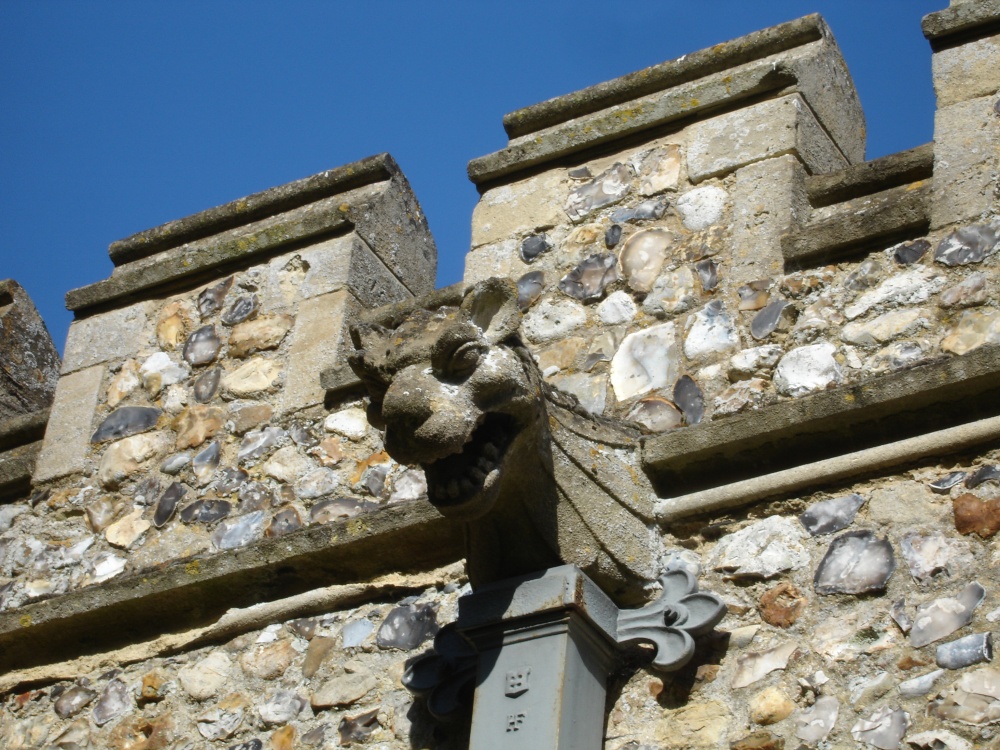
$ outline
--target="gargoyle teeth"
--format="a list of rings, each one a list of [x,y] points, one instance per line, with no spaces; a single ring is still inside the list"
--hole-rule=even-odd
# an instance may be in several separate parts
[[[469,470],[468,474],[475,482],[482,483],[485,479],[489,470],[484,467],[483,469],[473,467]],[[479,461],[480,465],[484,463],[483,461]]]
[[[495,467],[495,463],[484,457],[480,457],[477,463],[478,468],[487,473]]]
[[[488,459],[493,459],[494,461],[499,458],[500,454],[499,450],[496,445],[491,442],[487,442],[483,447],[483,452]]]
[[[450,498],[454,499],[458,497],[460,493],[459,485],[457,480],[453,479],[447,484],[447,493]]]

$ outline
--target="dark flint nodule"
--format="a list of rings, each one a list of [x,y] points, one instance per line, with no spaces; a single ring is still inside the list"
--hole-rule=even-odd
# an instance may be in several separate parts
[[[614,248],[620,241],[622,234],[622,227],[617,224],[613,224],[605,231],[605,244],[608,249]]]
[[[932,491],[937,494],[949,494],[951,488],[962,482],[966,478],[967,473],[963,471],[954,471],[930,483],[929,486]]]
[[[255,738],[229,747],[228,750],[262,750],[263,746],[262,741]]]
[[[649,220],[657,219],[661,218],[667,207],[667,201],[652,199],[643,202],[633,208],[622,208],[613,212],[610,219],[615,222],[627,222]]]
[[[520,255],[522,260],[526,263],[530,263],[537,259],[541,254],[550,251],[553,246],[545,234],[529,236],[522,241],[520,248]]]
[[[194,502],[182,509],[180,516],[182,521],[186,523],[200,523],[209,524],[227,517],[231,513],[232,506],[228,501],[213,499],[202,499]]]
[[[354,743],[363,743],[380,725],[377,719],[378,709],[374,709],[353,717],[343,717],[338,727],[341,745],[346,747]]]
[[[893,257],[896,262],[901,265],[909,265],[914,263],[920,259],[930,249],[931,243],[924,239],[919,239],[912,242],[902,244],[896,247],[893,253]]]
[[[673,392],[673,401],[681,410],[687,423],[691,425],[699,424],[704,415],[704,398],[701,390],[695,381],[688,375],[684,375],[676,381]]]
[[[935,252],[934,259],[938,262],[951,267],[981,262],[1000,247],[1000,232],[989,225],[982,224],[961,228],[954,231],[941,240]]]
[[[287,534],[302,528],[302,520],[297,510],[293,507],[284,507],[276,512],[265,531],[265,535],[270,538],[279,537]]]
[[[521,311],[527,310],[540,296],[544,288],[544,273],[541,271],[532,271],[521,276],[516,282],[518,293],[518,306]]]
[[[100,443],[108,440],[119,439],[146,431],[155,426],[162,412],[157,408],[128,406],[117,409],[104,419],[91,438],[91,443]]]
[[[882,271],[882,266],[875,259],[868,259],[846,277],[843,286],[848,289],[854,291],[858,291],[873,287],[878,283],[878,279]]]
[[[179,502],[187,494],[187,489],[181,484],[177,482],[173,482],[159,499],[153,517],[153,523],[156,528],[162,528],[170,519],[173,515]]]
[[[954,670],[980,663],[991,662],[993,657],[992,635],[989,631],[971,634],[947,643],[938,646],[936,650],[936,662],[939,667]]]
[[[618,279],[616,258],[613,254],[599,253],[590,256],[560,280],[558,287],[563,293],[582,301],[596,300],[602,297],[607,286]]]
[[[220,470],[217,477],[214,482],[215,491],[221,494],[228,494],[233,492],[240,488],[243,483],[248,479],[248,473],[241,469],[228,467]]]
[[[770,335],[777,327],[782,314],[791,303],[785,300],[777,300],[770,303],[761,310],[754,317],[751,323],[751,334],[754,339],[761,340]]]
[[[213,361],[218,354],[222,343],[216,332],[214,325],[210,324],[197,329],[189,336],[183,348],[183,359],[193,366],[205,365]]]
[[[965,480],[965,487],[972,489],[986,482],[1000,480],[1000,467],[993,465],[984,465],[969,475]]]
[[[130,710],[133,702],[131,694],[125,683],[118,679],[112,679],[106,686],[98,703],[92,713],[93,720],[98,726],[102,726],[117,717]]]
[[[718,264],[712,260],[706,259],[695,264],[695,268],[701,282],[704,291],[708,292],[716,288],[718,281]]]
[[[154,474],[144,479],[137,485],[134,497],[134,501],[138,504],[145,505],[151,505],[160,492],[160,483],[158,478]]]
[[[854,493],[848,495],[822,501],[814,504],[799,516],[799,520],[810,535],[817,536],[832,533],[845,528],[852,523],[859,509],[865,503],[861,495]]]
[[[389,464],[381,464],[367,469],[364,473],[362,480],[362,485],[366,491],[376,498],[381,496],[385,486],[385,482],[390,468]]]
[[[588,166],[584,166],[573,169],[568,172],[568,176],[572,179],[579,180],[589,180],[593,178],[593,176]]]
[[[318,624],[317,618],[301,618],[290,621],[285,624],[286,629],[306,640],[310,640],[314,637]]]
[[[197,307],[202,320],[216,313],[221,308],[224,298],[231,287],[233,283],[233,277],[229,277],[216,285],[208,288],[200,293],[197,300]]]
[[[194,397],[197,402],[202,403],[208,403],[213,398],[217,391],[220,383],[222,371],[222,367],[214,367],[201,374],[194,382],[193,387]]]
[[[239,505],[239,512],[244,513],[264,509],[270,506],[273,500],[273,495],[267,486],[260,482],[253,481],[243,482],[238,491]]]
[[[220,445],[218,441],[214,441],[192,458],[192,469],[199,478],[203,477],[207,478],[208,473],[213,470],[218,466],[220,453]]]
[[[433,637],[439,630],[436,620],[436,609],[430,604],[410,604],[396,607],[389,612],[379,629],[375,640],[380,648],[394,648],[408,651],[417,648],[420,644]]]
[[[259,302],[255,294],[238,297],[220,318],[221,322],[226,325],[231,326],[244,321],[256,315],[259,309]]]
[[[64,719],[69,718],[75,715],[98,696],[97,692],[81,686],[75,685],[62,693],[55,702],[54,709],[58,716]]]
[[[852,531],[845,533],[833,540],[817,568],[814,578],[814,588],[818,594],[860,594],[882,591],[896,568],[892,546],[886,538],[879,539],[870,531]]]

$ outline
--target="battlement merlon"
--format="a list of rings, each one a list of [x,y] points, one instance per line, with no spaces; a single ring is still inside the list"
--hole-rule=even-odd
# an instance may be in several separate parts
[[[392,275],[391,284],[404,286],[410,294],[419,295],[432,291],[436,272],[436,248],[423,214],[405,176],[391,155],[383,153],[255,194],[152,228],[110,244],[109,254],[116,267],[110,278],[69,292],[66,296],[67,308],[79,314],[92,308],[111,309],[183,280],[195,279],[232,266],[245,265],[251,257],[353,230]]]
[[[547,168],[541,165],[590,152],[642,132],[645,138],[754,103],[798,94],[809,109],[817,131],[813,137],[830,141],[828,148],[798,149],[807,169],[813,173],[830,172],[865,159],[865,120],[851,77],[829,27],[817,13],[773,27],[510,113],[503,119],[510,141],[505,149],[469,162],[468,177],[484,191],[497,182],[506,182],[520,174]]]

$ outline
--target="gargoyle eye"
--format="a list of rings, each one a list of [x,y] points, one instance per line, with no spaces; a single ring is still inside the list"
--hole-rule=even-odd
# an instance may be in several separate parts
[[[446,373],[453,377],[467,378],[474,371],[483,355],[487,351],[487,347],[482,341],[467,341],[454,349],[448,359],[446,365]]]

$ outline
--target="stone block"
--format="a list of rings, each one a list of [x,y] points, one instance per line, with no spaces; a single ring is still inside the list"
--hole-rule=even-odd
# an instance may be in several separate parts
[[[996,97],[988,96],[969,100],[938,109],[935,115],[935,156],[931,211],[931,229],[944,227],[954,223],[975,221],[985,217],[996,206],[998,180],[1000,180],[1000,120],[994,108]]]
[[[997,62],[1000,57],[1000,34],[987,37],[958,46],[944,49],[933,55],[932,64],[935,91],[939,108],[970,99],[996,93],[1000,87],[1000,66]]]
[[[805,170],[797,158],[790,154],[748,165],[737,172],[732,193],[732,254],[729,270],[730,284],[737,285],[764,278],[774,278],[783,273],[782,237],[791,231],[801,219],[809,215],[805,186]]]
[[[518,241],[514,239],[476,248],[467,253],[465,263],[464,283],[473,284],[485,279],[497,276],[514,278],[513,269],[513,261],[517,253]]]
[[[288,357],[284,387],[281,393],[278,413],[284,414],[322,403],[325,396],[325,390],[321,384],[320,375],[322,371],[345,364],[345,346],[351,346],[347,325],[356,318],[362,307],[345,289],[306,300],[300,304]]]
[[[58,383],[41,451],[36,465],[33,481],[37,485],[65,476],[83,471],[92,431],[92,425],[105,368],[98,365],[63,375]]]
[[[139,350],[151,342],[143,338],[153,328],[148,325],[150,314],[145,303],[137,303],[126,307],[97,314],[73,322],[70,327],[65,350],[62,371],[64,375],[99,363],[125,359],[135,355]]]
[[[784,154],[795,154],[812,174],[827,173],[844,168],[849,164],[821,127],[802,96],[795,94],[764,102],[695,124],[689,129],[688,168],[689,179],[695,183],[711,177],[722,176],[754,162]]]
[[[565,200],[571,188],[570,181],[562,168],[527,179],[496,187],[485,192],[474,209],[472,223],[472,247],[475,248],[535,231],[541,230],[569,221],[564,209]]]
[[[353,235],[322,242],[298,253],[306,266],[305,275],[299,288],[300,297],[308,299],[346,288],[366,307],[378,307],[411,296],[408,290],[359,237]]]

